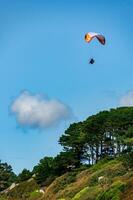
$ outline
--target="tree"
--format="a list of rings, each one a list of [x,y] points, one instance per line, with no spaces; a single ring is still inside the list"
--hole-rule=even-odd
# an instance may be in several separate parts
[[[82,122],[78,122],[80,123],[75,123],[70,125],[70,126],[61,137],[60,136],[59,143],[64,147],[64,151],[69,152],[70,152],[74,155],[74,159],[76,158],[77,160],[76,167],[79,167],[81,163],[81,160],[84,159],[84,155],[86,147],[85,144],[86,143],[85,140],[85,135],[83,131],[82,130]]]
[[[6,163],[2,163],[0,160],[0,191],[1,191],[9,187],[12,183],[16,181],[16,176],[12,170],[12,167]]]
[[[77,160],[76,156],[73,152],[67,151],[65,152],[59,152],[61,153],[57,155],[54,159],[54,173],[57,177],[58,174],[58,176],[66,172],[71,171],[71,169],[75,168],[77,165],[78,160]]]
[[[18,182],[22,182],[27,180],[31,178],[32,177],[32,173],[28,170],[27,169],[23,169],[22,171],[18,176]]]
[[[44,158],[40,160],[39,164],[34,167],[33,170],[33,174],[35,174],[35,178],[38,184],[40,184],[42,186],[44,185],[46,180],[47,180],[47,178],[53,174],[53,165],[54,161],[53,157],[44,157]]]
[[[73,152],[78,161],[76,167],[80,166],[81,163],[85,160],[85,161],[89,160],[89,163],[93,164],[103,157],[112,157],[119,156],[122,152],[129,151],[133,150],[133,144],[132,146],[133,136],[133,107],[119,107],[121,108],[112,109],[108,111],[103,111],[98,113],[98,114],[88,117],[85,121],[77,123],[71,124],[70,126],[60,138],[59,143],[64,147],[64,151],[69,152]]]
[[[109,112],[108,111],[104,111],[92,116],[91,116],[86,120],[84,121],[83,128],[83,132],[84,132],[86,136],[85,139],[88,149],[88,156],[91,161],[92,164],[96,162],[102,157],[104,153],[107,149],[107,142],[105,146],[105,142],[107,137],[106,126],[106,122],[108,118],[109,114]]]
[[[129,135],[129,131],[131,135],[131,131],[133,128],[133,107],[122,107],[115,109],[111,109],[110,112],[110,124],[109,122],[110,130],[111,134],[112,132],[112,137],[114,142],[115,150],[115,154],[118,155],[119,155],[128,148],[128,146],[126,142],[124,142],[132,136]]]

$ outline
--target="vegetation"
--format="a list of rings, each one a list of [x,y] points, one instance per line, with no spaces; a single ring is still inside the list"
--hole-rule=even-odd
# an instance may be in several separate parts
[[[16,175],[13,173],[12,168],[11,166],[6,163],[2,163],[0,160],[0,191],[2,191],[6,189],[8,187],[15,181],[16,181]]]
[[[2,193],[1,198],[16,200],[24,199],[22,200],[32,199],[39,200],[39,198],[49,200],[59,199],[66,200],[119,200],[125,198],[127,198],[126,191],[130,191],[131,195],[133,188],[131,183],[133,179],[133,107],[120,107],[122,108],[112,109],[108,111],[102,111],[95,115],[88,117],[85,121],[71,124],[70,126],[59,139],[59,144],[63,146],[63,151],[59,153],[56,157],[45,157],[39,161],[39,163],[35,166],[31,172],[29,170],[25,169],[16,177],[11,168],[7,163],[0,163],[0,190],[2,191],[9,187],[14,182],[19,183],[16,187],[8,191],[6,195]],[[43,187],[46,192],[42,195],[37,189]],[[129,198],[133,198],[133,196]]]
[[[22,200],[28,199],[33,197],[33,192],[39,189],[39,187],[35,181],[33,180],[29,180],[31,181],[25,181],[19,184],[7,193],[5,197],[7,198],[5,199],[15,200],[19,200],[24,199]]]
[[[65,174],[55,179],[52,183],[46,190],[43,199],[52,200],[56,199],[73,200],[117,200],[124,200],[126,199],[122,199],[123,194],[127,195],[126,191],[131,190],[133,178],[133,172],[131,171],[127,171],[126,167],[123,166],[123,164],[119,158],[114,159],[110,160],[105,159],[99,162],[93,166],[88,168],[88,169],[81,171],[80,170],[76,172],[75,180],[72,182],[67,183],[68,176],[69,177],[71,177],[71,172]]]
[[[18,182],[22,182],[27,180],[31,178],[32,177],[32,173],[28,170],[27,169],[23,169],[21,173],[18,175],[18,180],[17,178]]]

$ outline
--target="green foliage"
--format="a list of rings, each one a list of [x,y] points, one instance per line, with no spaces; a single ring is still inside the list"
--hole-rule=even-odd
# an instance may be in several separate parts
[[[79,200],[84,196],[85,196],[87,192],[88,194],[89,188],[89,187],[86,187],[84,188],[78,193],[74,196],[75,197],[71,199],[73,200]]]
[[[7,200],[7,198],[5,197],[0,197],[0,200]]]
[[[70,126],[60,138],[59,143],[64,147],[64,151],[59,153],[55,158],[49,157],[45,157],[41,159],[38,165],[33,168],[33,174],[35,174],[35,178],[38,184],[42,186],[48,186],[54,178],[74,169],[80,168],[84,162],[88,162],[88,165],[99,163],[92,169],[95,170],[104,164],[103,162],[107,162],[114,159],[117,155],[117,157],[124,153],[125,155],[132,151],[133,121],[133,108],[124,107],[122,108],[112,109],[109,111],[102,111],[95,115],[91,116],[85,121],[71,124]],[[128,161],[128,165],[132,166],[132,161]],[[98,162],[103,159],[102,164]],[[119,175],[123,173],[121,170]]]
[[[45,157],[45,158],[40,160],[40,163],[36,166],[35,166],[33,170],[33,174],[35,174],[35,179],[39,185],[44,186],[48,186],[54,179],[54,178],[63,174],[66,172],[71,171],[72,168],[75,167],[76,159],[74,159],[73,153],[69,152],[62,152],[54,158],[49,157]]]
[[[9,199],[22,200],[20,199],[27,200],[28,200],[32,192],[38,189],[39,189],[39,187],[35,181],[33,180],[29,180],[31,181],[25,181],[21,183],[14,188],[10,191],[9,190],[8,197]]]
[[[63,149],[67,152],[69,152],[73,153],[73,159],[77,161],[75,163],[76,167],[78,167],[80,166],[80,162],[81,160],[84,156],[83,157],[84,151],[84,149],[83,151],[85,144],[85,135],[82,130],[82,124],[84,123],[80,122],[78,123],[74,123],[70,125],[70,126],[61,137],[60,136],[59,143],[65,148]]]
[[[66,200],[63,198],[59,199],[57,200]]]
[[[116,182],[108,189],[104,192],[103,192],[99,195],[98,196],[96,199],[97,200],[120,200],[121,191],[122,193],[126,187],[126,184],[124,182],[118,181]]]
[[[35,179],[39,185],[44,186],[45,184],[45,182],[49,176],[53,175],[53,168],[54,162],[52,157],[43,157],[45,158],[41,159],[38,165],[34,167],[33,172],[34,175],[35,173]]]
[[[88,119],[83,122],[75,123],[70,125],[70,126],[60,138],[59,143],[63,146],[65,151],[68,152],[73,152],[73,159],[77,159],[76,167],[80,166],[80,165],[83,161],[87,161],[92,164],[99,161],[101,159],[105,157],[114,157],[118,156],[122,153],[125,152],[125,153],[133,150],[133,114],[133,108],[131,107],[120,107],[122,108],[112,109],[110,111],[106,111],[100,112],[97,114],[89,117]]]
[[[54,173],[59,176],[60,175],[68,171],[71,171],[71,169],[75,168],[76,164],[77,164],[77,160],[74,153],[69,151],[70,152],[59,152],[61,153],[57,155],[54,159]]]
[[[11,166],[6,163],[4,163],[0,162],[0,191],[1,191],[7,188],[15,181],[16,181],[16,175],[13,173],[12,168]]]
[[[122,155],[120,159],[123,161],[123,165],[129,170],[132,170],[133,168],[133,152],[128,152],[130,153],[124,154]]]
[[[23,170],[18,176],[18,182],[26,181],[27,180],[31,178],[32,177],[32,173],[28,170],[27,169],[23,169]]]
[[[80,199],[85,200],[94,200],[97,195],[101,190],[99,187],[86,187],[84,188],[73,197],[72,200],[82,200]]]
[[[129,171],[127,174],[127,170],[123,168],[122,161],[118,159],[114,160],[104,160],[99,162],[94,166],[90,167],[87,169],[83,171],[78,170],[74,170],[63,175],[55,179],[52,184],[47,187],[46,191],[43,196],[39,196],[42,195],[37,191],[39,191],[37,187],[36,188],[31,186],[33,183],[31,184],[32,181],[34,182],[34,180],[23,182],[15,188],[10,191],[8,195],[8,200],[43,200],[47,199],[48,200],[58,200],[62,199],[69,200],[120,200],[121,198],[122,193],[124,192],[127,187],[128,182],[132,183],[133,174]],[[103,180],[99,182],[98,179],[99,176],[104,176]]]
[[[102,111],[95,115],[88,117],[85,121],[71,124],[69,127],[60,138],[59,142],[63,147],[63,152],[61,152],[55,157],[44,157],[34,168],[32,172],[26,169],[23,170],[18,176],[18,181],[20,184],[10,191],[8,198],[12,200],[36,200],[40,198],[36,189],[40,186],[45,186],[51,188],[46,191],[53,189],[51,193],[46,194],[46,200],[54,200],[56,193],[59,200],[60,197],[70,200],[70,199],[77,200],[81,199],[84,200],[107,200],[119,200],[122,192],[124,191],[126,183],[121,179],[124,175],[124,181],[127,177],[126,172],[130,180],[131,172],[133,168],[133,107],[122,107],[120,108],[112,109],[108,111]],[[11,183],[16,182],[16,177],[11,168],[7,163],[0,163],[0,191],[1,191],[9,187]],[[83,170],[84,177],[81,176],[81,180],[78,180],[78,174]],[[100,176],[103,176],[102,182],[98,182]],[[61,179],[56,177],[61,176]]]
[[[32,192],[31,192],[29,197],[28,200],[35,200],[41,197],[42,197],[42,193],[40,192],[38,191],[40,190],[36,190]]]
[[[66,174],[65,174],[63,178],[62,177],[61,182],[60,180],[54,189],[54,193],[55,193],[65,188],[66,187],[68,187],[66,186],[72,183],[76,180],[76,173],[74,172],[70,172]]]
[[[117,164],[120,162],[119,160],[111,158],[105,158],[100,160],[99,160],[97,164],[92,166],[91,169],[92,171],[96,171],[105,167],[109,165],[110,163],[110,165]]]

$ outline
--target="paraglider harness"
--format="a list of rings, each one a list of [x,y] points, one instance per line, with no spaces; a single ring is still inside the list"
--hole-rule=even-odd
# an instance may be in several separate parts
[[[90,58],[89,63],[90,64],[94,64],[95,60],[92,58]]]

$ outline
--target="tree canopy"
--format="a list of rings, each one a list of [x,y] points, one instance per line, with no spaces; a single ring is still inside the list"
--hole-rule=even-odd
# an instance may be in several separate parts
[[[65,132],[61,136],[59,139],[59,144],[63,147],[63,151],[54,157],[45,157],[39,161],[39,162],[33,169],[31,173],[28,169],[24,169],[18,176],[16,181],[21,182],[28,180],[31,177],[35,179],[37,183],[42,186],[52,183],[51,182],[54,178],[63,174],[64,173],[80,167],[82,165],[87,164],[92,165],[96,163],[100,160],[104,158],[113,158],[123,156],[123,160],[127,166],[127,168],[133,168],[133,107],[119,107],[121,108],[111,109],[107,111],[103,111],[89,117],[84,121],[71,124]],[[8,187],[12,182],[16,180],[16,177],[12,170],[11,166],[6,163],[0,163],[0,189],[1,191]]]
[[[0,160],[0,191],[4,190],[5,189],[11,185],[15,180],[16,182],[16,176],[13,171],[11,166],[6,163],[2,163]]]

